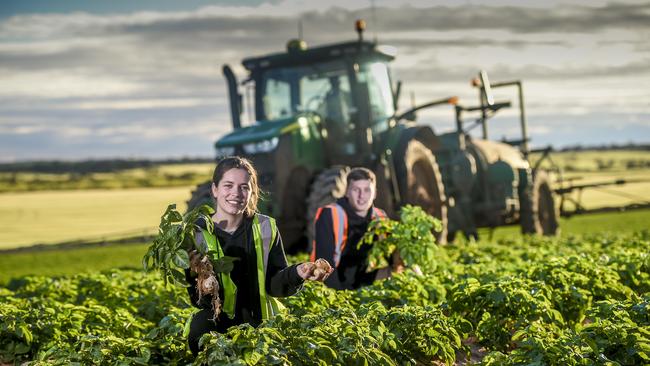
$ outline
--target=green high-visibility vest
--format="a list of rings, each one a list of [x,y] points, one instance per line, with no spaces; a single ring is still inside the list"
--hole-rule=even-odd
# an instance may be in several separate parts
[[[284,305],[280,303],[277,299],[267,295],[265,286],[266,284],[266,271],[269,254],[278,234],[278,231],[275,219],[268,216],[256,213],[253,219],[252,228],[256,253],[257,271],[262,320],[266,320],[271,318],[285,309]],[[224,299],[222,299],[222,310],[232,319],[234,316],[234,311],[237,287],[231,279],[230,273],[219,273],[219,282],[224,291]],[[201,229],[201,235],[197,235],[197,240],[205,240],[210,251],[214,253],[211,259],[215,260],[220,258],[224,255],[221,247],[214,233]],[[189,335],[191,321],[195,313],[199,311],[198,308],[186,321],[184,332],[184,338]]]
[[[274,218],[260,214],[254,214],[252,226],[253,238],[255,246],[257,267],[258,285],[260,299],[262,320],[269,319],[280,311],[283,306],[278,301],[266,293],[266,272],[269,254],[279,232]],[[222,299],[222,310],[232,319],[234,316],[236,293],[237,289],[231,278],[229,273],[218,273],[219,281],[224,293],[224,299]],[[214,233],[202,228],[201,232],[202,236],[197,236],[197,240],[204,239],[212,255],[212,260],[216,260],[224,256],[223,251]]]

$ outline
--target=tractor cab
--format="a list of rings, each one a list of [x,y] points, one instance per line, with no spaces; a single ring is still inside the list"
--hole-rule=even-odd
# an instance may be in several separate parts
[[[478,107],[461,107],[455,97],[441,98],[396,113],[400,84],[393,90],[388,64],[395,58],[394,49],[363,40],[363,22],[357,21],[358,40],[308,48],[302,40],[289,41],[285,52],[244,59],[242,63],[247,72],[247,78],[240,84],[228,65],[222,67],[228,87],[233,130],[215,143],[217,156],[238,155],[248,157],[257,169],[259,185],[266,194],[258,207],[261,212],[276,217],[286,248],[303,248],[314,238],[313,223],[318,209],[344,195],[347,172],[350,166],[364,166],[375,173],[377,188],[376,206],[383,208],[393,218],[405,204],[418,205],[441,221],[443,230],[436,236],[441,242],[459,232],[475,238],[478,227],[492,227],[519,222],[524,232],[555,233],[557,229],[550,187],[540,174],[534,178],[526,158],[528,140],[524,115],[521,82],[490,83],[485,72],[475,84],[480,90]],[[510,106],[509,102],[495,102],[490,91],[496,87],[518,86],[522,129],[522,140],[501,143],[487,140],[487,119],[500,109]],[[430,125],[416,123],[416,112],[425,108],[455,104],[457,130],[446,134],[436,134]],[[205,182],[194,190],[188,208],[212,202],[210,182]],[[474,124],[483,127],[483,139],[473,139],[465,132],[471,128],[463,116],[469,113],[480,113]],[[242,115],[247,115],[249,123],[241,124]]]
[[[361,38],[357,41],[322,46],[310,49],[300,40],[289,41],[286,52],[242,60],[243,65],[249,73],[249,77],[242,84],[253,101],[246,104],[254,111],[255,125],[276,124],[291,124],[301,119],[317,125],[322,136],[324,154],[327,158],[327,163],[357,165],[365,163],[366,157],[372,154],[372,140],[388,129],[390,118],[394,116],[395,106],[388,66],[394,55],[389,48],[380,48],[371,42],[363,41]],[[229,87],[234,128],[233,134],[243,133],[236,131],[242,127],[239,119],[242,112],[242,98],[232,72],[225,66],[224,71]]]

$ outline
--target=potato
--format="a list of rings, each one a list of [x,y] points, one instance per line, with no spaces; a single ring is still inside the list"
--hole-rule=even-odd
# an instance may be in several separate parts
[[[321,270],[322,270],[327,273],[329,273],[330,272],[332,268],[328,261],[324,259],[320,258],[315,261],[315,263],[316,267]]]
[[[321,269],[317,268],[313,271],[313,276],[317,278],[324,276],[327,272]]]
[[[203,293],[210,293],[215,289],[217,280],[214,276],[210,276],[201,281],[200,286]]]

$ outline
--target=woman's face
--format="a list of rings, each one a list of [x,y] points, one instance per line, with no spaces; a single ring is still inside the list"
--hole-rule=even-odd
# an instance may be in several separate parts
[[[225,172],[216,186],[213,182],[212,189],[212,193],[216,200],[217,204],[217,210],[230,215],[237,216],[242,215],[249,203],[251,195],[250,176],[247,171],[243,169],[234,168]]]

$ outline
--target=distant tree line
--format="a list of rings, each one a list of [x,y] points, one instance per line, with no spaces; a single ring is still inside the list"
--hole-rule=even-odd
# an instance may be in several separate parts
[[[182,158],[178,159],[152,160],[120,159],[94,160],[88,160],[75,162],[69,161],[38,161],[7,163],[0,164],[0,172],[5,173],[16,173],[21,172],[44,173],[59,174],[72,173],[79,174],[102,173],[108,173],[137,168],[151,168],[162,165],[175,164],[185,164],[206,163],[213,162],[214,158]]]
[[[566,146],[559,149],[555,149],[555,151],[562,152],[594,151],[622,150],[631,150],[646,151],[650,151],[650,144],[637,144],[633,143],[623,144],[616,144],[593,145],[584,146],[579,144],[575,145]]]

